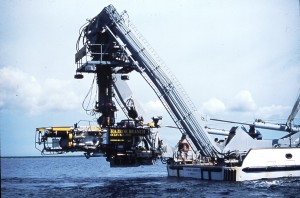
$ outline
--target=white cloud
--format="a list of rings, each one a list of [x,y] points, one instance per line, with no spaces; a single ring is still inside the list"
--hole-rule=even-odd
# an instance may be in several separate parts
[[[42,113],[46,111],[53,110],[68,110],[78,108],[80,107],[80,100],[79,98],[72,89],[71,83],[63,80],[55,79],[48,79],[38,80],[33,76],[19,69],[15,68],[8,67],[0,68],[0,108],[21,108],[25,110],[31,114],[37,114]]]
[[[202,106],[203,106],[203,109],[205,113],[212,114],[216,114],[224,112],[226,109],[226,107],[224,103],[220,100],[216,98],[212,98],[210,99],[206,102],[204,102]]]
[[[274,104],[266,106],[261,106],[257,105],[253,98],[251,93],[247,90],[242,90],[234,96],[226,103],[221,100],[216,98],[212,98],[207,101],[203,103],[202,108],[205,114],[216,116],[217,114],[221,114],[226,117],[228,116],[238,120],[251,120],[260,118],[266,120],[273,120],[280,123],[280,119],[286,121],[292,109],[292,106],[285,105],[279,104]]]
[[[258,111],[257,109],[256,114],[257,118],[268,119],[279,119],[277,118],[286,119],[287,121],[288,116],[291,111],[291,107],[290,106],[274,105],[274,104],[272,105],[258,108]]]
[[[250,92],[251,91],[246,90],[242,90],[234,96],[234,97],[231,101],[229,107],[230,110],[235,111],[243,112],[248,111],[253,111],[257,108],[256,105],[255,101],[254,101]]]
[[[256,110],[257,106],[251,95],[250,91],[246,90],[243,90],[239,92],[232,98],[231,98],[227,104],[221,100],[216,98],[212,98],[208,100],[209,101],[203,103],[202,107],[205,113],[214,115],[217,114],[223,113],[238,112],[252,112]]]

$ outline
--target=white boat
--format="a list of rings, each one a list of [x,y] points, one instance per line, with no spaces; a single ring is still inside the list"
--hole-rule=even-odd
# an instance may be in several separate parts
[[[266,178],[294,177],[300,177],[300,148],[273,148],[269,149],[252,149],[248,152],[241,165],[230,166],[230,163],[226,166],[205,163],[193,164],[171,164],[167,165],[168,176],[175,177],[181,177],[194,178],[202,180],[236,181],[256,180]]]

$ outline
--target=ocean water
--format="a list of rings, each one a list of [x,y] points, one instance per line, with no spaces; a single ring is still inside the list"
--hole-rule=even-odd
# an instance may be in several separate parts
[[[227,182],[205,181],[190,179],[182,179],[168,177],[165,165],[158,163],[152,166],[145,166],[125,168],[110,168],[104,158],[98,157],[87,159],[83,157],[43,157],[39,158],[1,158],[1,197],[101,197],[292,197],[300,197],[300,178],[286,178],[270,180],[264,180],[241,182]]]

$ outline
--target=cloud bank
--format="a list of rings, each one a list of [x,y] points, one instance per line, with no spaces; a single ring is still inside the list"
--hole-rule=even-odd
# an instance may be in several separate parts
[[[230,102],[229,107],[230,110],[233,111],[243,112],[248,111],[253,111],[258,108],[257,107],[255,102],[251,95],[250,91],[244,90],[242,90],[234,96]]]
[[[242,90],[235,95],[226,102],[224,102],[220,99],[212,98],[202,104],[202,108],[205,113],[211,115],[223,115],[234,114],[238,113],[242,115],[250,115],[254,116],[258,118],[270,119],[287,118],[292,108],[293,103],[291,106],[287,106],[271,104],[268,106],[258,106],[252,96],[251,92],[247,90]]]
[[[220,100],[216,98],[212,98],[210,99],[206,102],[203,103],[203,108],[206,113],[213,114],[217,114],[225,111],[226,109],[226,107],[224,103]]]
[[[32,114],[38,114],[43,113],[47,111],[58,110],[68,110],[75,109],[80,107],[80,99],[72,89],[71,83],[67,81],[56,79],[47,79],[39,80],[33,76],[17,68],[5,67],[0,69],[0,109],[11,108],[16,109],[20,108]]]

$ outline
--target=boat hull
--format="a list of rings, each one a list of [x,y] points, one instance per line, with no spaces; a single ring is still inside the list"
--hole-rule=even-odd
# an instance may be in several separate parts
[[[294,177],[300,177],[300,148],[276,148],[272,149],[253,149],[249,151],[243,162],[242,166],[233,166],[233,167],[213,165],[191,165],[175,164],[167,166],[168,174],[171,177],[194,178],[202,180],[234,181],[238,181],[255,180],[267,178]]]

